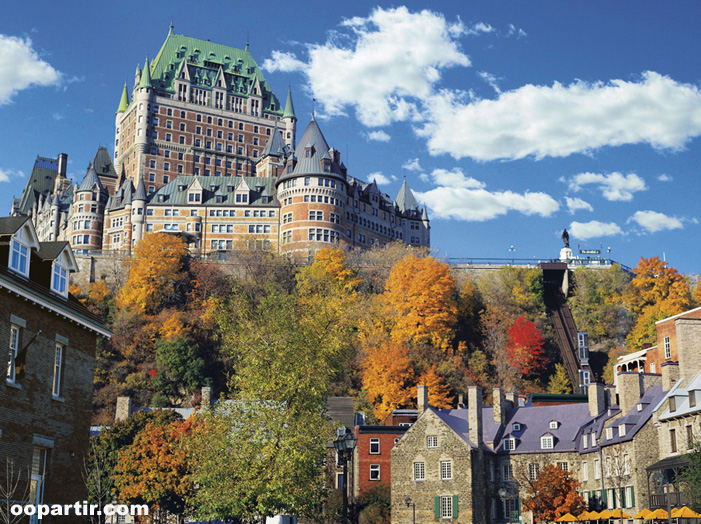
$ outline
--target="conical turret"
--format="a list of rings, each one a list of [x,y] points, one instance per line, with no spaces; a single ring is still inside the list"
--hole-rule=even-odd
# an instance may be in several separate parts
[[[120,113],[126,111],[129,105],[129,99],[126,81],[125,83],[117,112],[118,113]]]
[[[291,93],[291,89],[289,87],[287,97],[285,108],[281,119],[291,118],[296,120],[296,117],[293,104]]]
[[[143,70],[138,88],[152,88],[150,70],[149,61],[146,57],[145,65]]]

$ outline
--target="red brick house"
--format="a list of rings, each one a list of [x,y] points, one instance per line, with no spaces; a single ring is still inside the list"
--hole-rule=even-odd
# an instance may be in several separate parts
[[[357,441],[355,460],[355,476],[357,480],[354,487],[357,496],[364,491],[372,488],[379,483],[391,486],[391,451],[395,443],[399,440],[410,426],[403,426],[359,425],[355,429]]]
[[[14,472],[22,472],[22,482],[15,499],[34,504],[71,504],[85,499],[85,487],[82,479],[83,457],[88,448],[96,341],[99,336],[109,337],[110,333],[100,320],[68,293],[69,274],[78,270],[68,242],[39,242],[30,217],[0,218],[0,344],[4,349],[3,379],[0,385],[0,475],[5,479],[5,468],[9,458],[14,462]],[[23,494],[30,471],[28,500]],[[60,522],[78,521],[80,517],[64,518]],[[42,522],[51,524],[57,517],[47,517]]]

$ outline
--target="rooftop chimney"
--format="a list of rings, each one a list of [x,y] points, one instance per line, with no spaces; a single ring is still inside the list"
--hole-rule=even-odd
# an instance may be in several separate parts
[[[67,166],[67,154],[63,153],[61,153],[58,157],[58,176],[66,178]]]
[[[676,384],[680,377],[679,362],[668,361],[661,364],[662,386],[664,391],[669,391]]]
[[[483,445],[482,418],[482,389],[476,386],[472,386],[468,388],[468,430],[470,441],[478,447],[478,449],[481,449]]]
[[[117,422],[128,419],[131,414],[132,405],[132,401],[130,397],[126,396],[127,397],[118,397],[117,399],[115,415],[115,422]]]
[[[418,410],[417,415],[420,417],[424,412],[428,406],[428,388],[423,385],[417,385],[417,404]]]
[[[635,372],[618,373],[617,382],[618,404],[623,414],[628,413],[640,399],[644,393],[643,375]]]
[[[603,384],[597,383],[590,383],[588,387],[588,399],[590,416],[595,417],[603,413],[606,408],[605,389]]]
[[[505,397],[503,392],[501,388],[493,388],[493,413],[494,423],[500,425],[504,424],[505,418]]]

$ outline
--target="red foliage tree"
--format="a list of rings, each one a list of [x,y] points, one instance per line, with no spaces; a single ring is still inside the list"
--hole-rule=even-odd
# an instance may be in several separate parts
[[[532,375],[544,369],[547,364],[547,357],[543,351],[544,339],[542,334],[533,322],[526,320],[525,315],[521,315],[507,331],[508,338],[506,350],[507,354],[507,358],[511,366],[519,369],[522,374],[526,376]]]

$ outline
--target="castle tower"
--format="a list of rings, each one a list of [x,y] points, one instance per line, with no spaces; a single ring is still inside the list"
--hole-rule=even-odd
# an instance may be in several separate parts
[[[340,165],[340,156],[337,151],[330,149],[316,121],[312,119],[300,140],[294,155],[288,159],[284,172],[276,184],[278,200],[281,204],[280,249],[281,253],[289,253],[292,258],[299,260],[311,258],[316,251],[324,247],[336,247],[343,237],[344,230],[342,224],[343,206],[347,195],[348,183]]]
[[[421,209],[405,178],[395,201],[399,220],[401,224],[399,230],[401,234],[400,238],[410,245],[425,246],[430,246],[430,229],[428,216],[425,207]]]
[[[140,241],[143,237],[147,198],[144,182],[140,177],[132,201],[132,237],[134,245]]]
[[[92,161],[82,182],[75,192],[73,206],[73,212],[70,237],[69,241],[74,250],[98,250],[102,248],[102,240],[105,206],[108,196],[98,177]]]
[[[297,119],[295,115],[290,88],[288,88],[287,100],[283,114],[282,119],[285,124],[285,143],[293,150],[295,146],[296,132],[296,127]]]

